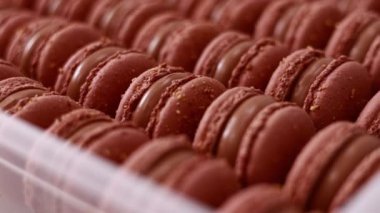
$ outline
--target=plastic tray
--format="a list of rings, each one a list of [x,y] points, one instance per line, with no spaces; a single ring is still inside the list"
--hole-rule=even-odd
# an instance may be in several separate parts
[[[1,212],[22,213],[32,212],[31,205],[37,206],[41,212],[47,212],[51,213],[58,212],[101,212],[98,207],[99,201],[104,200],[104,195],[107,194],[107,201],[113,212],[121,212],[146,213],[150,212],[165,213],[177,212],[186,213],[207,213],[213,210],[185,198],[167,189],[161,187],[146,179],[125,171],[120,171],[111,164],[107,162],[68,145],[63,141],[40,130],[24,122],[14,118],[0,111],[0,202]],[[362,212],[371,213],[380,211],[380,204],[377,199],[380,195],[380,176],[378,176],[355,198],[341,211],[350,213]],[[57,182],[62,184],[62,179],[66,180],[63,185],[76,190],[62,190],[55,186]],[[110,183],[114,183],[112,193],[105,193]],[[74,164],[75,170],[70,169]],[[76,164],[80,158],[80,164]]]

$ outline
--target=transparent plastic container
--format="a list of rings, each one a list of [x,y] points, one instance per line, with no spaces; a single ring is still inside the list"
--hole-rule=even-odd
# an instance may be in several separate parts
[[[70,146],[65,142],[38,129],[24,122],[14,118],[0,111],[0,204],[1,212],[18,213],[44,212],[48,213],[61,212],[83,212],[87,213],[91,212],[144,213],[202,213],[213,212],[209,208],[179,195],[148,180],[127,171],[121,171],[110,163]],[[380,195],[380,176],[378,176],[345,207],[342,212],[354,213],[359,212],[371,213],[380,211],[380,203],[378,199]]]

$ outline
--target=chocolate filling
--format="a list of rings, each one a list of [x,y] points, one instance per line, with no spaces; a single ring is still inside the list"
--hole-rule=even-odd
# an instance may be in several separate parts
[[[274,29],[272,34],[274,38],[279,39],[277,40],[284,41],[285,39],[285,37],[290,26],[291,22],[293,18],[296,14],[299,9],[300,9],[300,5],[296,4],[291,6],[285,11],[277,22]]]
[[[166,88],[170,86],[171,85],[173,81],[181,79],[191,75],[191,73],[172,73],[160,79],[153,83],[146,93],[144,94],[134,112],[133,115],[132,119],[135,124],[140,127],[145,127],[148,125],[150,118],[151,114],[153,111],[155,107],[159,102],[162,94],[165,92]]]
[[[150,42],[147,51],[147,53],[157,59],[159,56],[160,51],[163,46],[164,45],[166,40],[170,34],[172,32],[178,27],[181,25],[182,21],[174,21],[176,22],[169,23],[165,26],[161,28],[160,29],[155,35]]]
[[[344,182],[351,173],[359,164],[362,160],[376,149],[380,148],[380,141],[376,137],[365,135],[364,136],[353,138],[351,142],[347,143],[333,159],[333,160],[325,170],[321,174],[316,184],[313,192],[310,197],[309,201],[309,205],[310,209],[320,210],[327,211],[334,197]]]
[[[172,171],[179,166],[184,162],[187,160],[191,159],[194,154],[189,150],[185,150],[183,151],[177,152],[167,156],[162,159],[156,164],[154,168],[151,169],[147,175],[154,180],[158,182],[163,182]]]
[[[47,90],[39,89],[28,89],[20,91],[19,91],[12,94],[7,97],[0,102],[0,108],[6,110],[14,106],[17,102],[18,101],[25,98],[31,98],[37,96],[39,96],[47,92],[45,91]]]
[[[82,61],[80,65],[75,69],[68,85],[67,91],[67,95],[74,99],[74,100],[78,100],[80,95],[80,89],[86,80],[87,76],[90,74],[91,70],[95,68],[98,64],[109,57],[116,52],[119,51],[123,50],[122,48],[118,47],[108,47],[99,50],[92,54]]]
[[[309,66],[303,73],[300,77],[291,94],[292,96],[290,100],[293,102],[297,103],[298,105],[302,107],[307,96],[309,92],[309,90],[314,81],[317,77],[326,67],[333,59],[327,58],[320,58]]]
[[[220,138],[217,152],[217,156],[223,158],[227,159],[231,166],[234,166],[239,148],[245,132],[249,125],[259,112],[269,105],[275,102],[275,101],[271,96],[260,95],[250,98],[242,103],[235,111],[231,116],[228,121]]]
[[[41,43],[42,42],[48,37],[63,27],[64,27],[64,24],[59,24],[55,25],[48,25],[42,28],[41,30],[34,34],[26,44],[24,49],[22,53],[20,68],[22,72],[23,73],[29,77],[35,77],[33,72],[34,71],[30,70],[32,66],[32,60],[36,53],[37,49]]]
[[[350,53],[350,57],[358,61],[363,62],[368,51],[372,43],[375,39],[380,33],[380,21],[376,21],[368,26],[361,34],[357,40]]]
[[[227,52],[221,59],[217,65],[214,77],[216,79],[223,83],[225,85],[227,85],[230,78],[234,69],[238,64],[240,60],[240,59],[249,49],[253,44],[251,41],[245,41],[238,44]]]

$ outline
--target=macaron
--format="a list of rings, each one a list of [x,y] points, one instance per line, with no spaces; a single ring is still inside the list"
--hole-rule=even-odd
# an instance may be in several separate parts
[[[338,8],[328,2],[319,1],[313,2],[308,2],[296,0],[287,0],[283,1],[273,1],[262,14],[263,14],[257,24],[254,35],[255,39],[267,37],[272,37],[283,42],[288,45],[290,49],[295,50],[311,46],[318,49],[324,49],[334,31],[337,24],[341,19],[342,15]]]
[[[235,195],[226,202],[224,203],[222,207],[217,210],[218,213],[248,213],[252,212],[263,213],[274,213],[272,212],[281,213],[293,213],[302,212],[295,206],[294,206],[281,190],[280,186],[270,185],[258,185],[244,190]]]
[[[6,10],[1,12],[0,13],[0,57],[4,57],[10,42],[13,36],[16,34],[17,30],[27,23],[35,19],[36,17],[33,13],[26,11],[16,11],[16,10],[12,12]]]
[[[380,116],[379,112],[380,108],[380,92],[378,92],[367,104],[364,108],[362,112],[360,114],[356,122],[357,124],[361,126],[367,130],[369,134],[374,135],[380,137],[380,125],[379,127],[380,121]]]
[[[380,5],[378,1],[376,0],[367,0],[355,1],[337,0],[333,0],[335,1],[331,1],[331,3],[337,5],[343,12],[348,13],[352,12],[356,10],[368,10],[376,12],[380,12]]]
[[[21,100],[39,96],[50,92],[48,89],[42,86],[42,84],[38,82],[28,78],[15,76],[16,77],[11,77],[4,80],[0,81],[0,106],[2,110],[8,112],[21,101]]]
[[[221,10],[220,14],[216,19],[216,23],[224,29],[227,30],[234,30],[249,34],[253,32],[256,24],[265,8],[269,5],[271,1],[265,0],[254,0],[256,1],[248,0],[230,0],[224,4]]]
[[[136,125],[145,129],[152,138],[155,138],[168,135],[183,134],[187,135],[189,138],[193,138],[198,124],[207,108],[212,102],[216,98],[225,90],[224,86],[216,80],[202,76],[197,76],[187,72],[182,68],[165,65],[161,65],[145,72],[135,79],[123,96],[116,114],[116,119],[120,121],[131,121]]]
[[[8,59],[18,65],[26,76],[34,78],[43,83],[45,86],[50,87],[54,86],[58,73],[59,68],[65,63],[67,59],[79,49],[87,44],[100,38],[100,35],[97,31],[86,25],[78,23],[74,23],[70,24],[64,21],[53,19],[49,20],[42,20],[31,22],[23,27],[18,33],[11,43],[7,56]]]
[[[206,47],[219,33],[219,29],[214,25],[210,23],[204,22],[185,22],[180,25],[175,27],[166,37],[159,54],[159,61],[174,66],[179,66],[192,73],[197,61]]]
[[[217,160],[207,159],[197,155],[192,151],[190,141],[180,135],[173,137],[158,139],[144,145],[132,155],[122,167],[120,173],[116,175],[115,179],[108,188],[101,203],[101,209],[107,212],[114,212],[109,205],[109,199],[114,190],[117,190],[120,178],[126,172],[133,172],[139,175],[144,176],[154,181],[172,189],[188,197],[213,207],[217,207],[222,204],[225,200],[237,191],[239,187],[236,177],[228,164],[221,160]]]
[[[377,175],[380,170],[380,150],[376,150],[364,159],[350,175],[344,183],[338,192],[333,201],[330,208],[331,211],[337,211],[346,204],[365,186]]]
[[[175,12],[166,12],[157,15],[153,18],[148,21],[142,26],[140,31],[137,34],[133,44],[133,48],[140,50],[147,53],[157,59],[158,59],[160,49],[161,49],[167,35],[175,28],[181,24],[185,20],[182,16]]]
[[[17,67],[10,63],[10,62],[0,59],[0,81],[4,80],[8,78],[15,77],[21,77],[22,75],[22,74]]]
[[[69,58],[67,62],[63,67],[56,82],[55,89],[61,93],[67,95],[75,100],[85,107],[96,109],[101,111],[113,117],[118,106],[122,95],[129,87],[133,79],[142,73],[156,65],[155,60],[146,54],[132,50],[127,50],[107,40],[100,40],[86,45]]]
[[[273,74],[266,89],[266,94],[273,96],[276,99],[282,101],[286,100],[297,103],[300,106],[311,116],[317,128],[320,129],[338,120],[346,120],[355,121],[362,109],[370,98],[371,94],[371,87],[372,79],[364,67],[360,63],[353,61],[343,56],[335,58],[326,57],[323,52],[310,48],[295,51],[283,60]]]
[[[218,97],[210,106],[205,113],[197,130],[193,146],[196,151],[209,156],[213,156],[224,159],[234,168],[242,184],[246,186],[261,183],[283,183],[294,161],[298,154],[304,146],[315,133],[315,128],[311,119],[302,109],[294,104],[283,102],[276,102],[272,97],[264,95],[258,90],[251,88],[241,87],[237,87],[227,91]]]
[[[222,33],[211,42],[204,51],[198,61],[194,71],[195,74],[210,76],[220,81],[227,87],[245,86],[250,87],[254,87],[258,89],[265,90],[267,84],[273,72],[279,64],[281,60],[289,54],[288,48],[284,45],[272,39],[261,39],[257,41],[253,41],[246,35],[232,31],[229,31]]]
[[[372,43],[369,49],[366,54],[363,64],[372,77],[373,79],[373,84],[372,89],[373,93],[380,91],[380,54],[380,36],[377,36]]]
[[[87,23],[96,28],[99,29],[101,28],[102,17],[108,12],[108,10],[118,3],[119,3],[119,0],[99,0],[95,2],[94,3],[94,4],[90,11],[89,12],[86,22]]]
[[[365,59],[366,55],[369,50],[372,43],[380,32],[380,16],[373,12],[359,10],[348,15],[337,27],[326,49],[326,54],[335,57],[341,55],[345,55],[362,63]]]
[[[364,129],[349,122],[338,122],[327,127],[321,131],[311,140],[298,157],[288,177],[284,187],[284,191],[291,199],[293,203],[299,206],[306,211],[311,210],[328,211],[335,197],[342,186],[349,176],[367,156],[380,148],[380,139],[366,134]]]
[[[213,21],[217,19],[220,14],[222,9],[224,6],[229,0],[210,0],[208,1],[199,1],[199,2],[196,6],[196,8],[191,15],[191,18],[195,20],[206,20]]]

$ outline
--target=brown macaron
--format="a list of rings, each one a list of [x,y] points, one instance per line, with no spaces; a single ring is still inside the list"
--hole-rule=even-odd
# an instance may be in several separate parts
[[[375,96],[374,95],[370,101],[369,101],[360,114],[356,122],[359,125],[366,129],[369,134],[374,135],[378,137],[380,137],[380,116],[379,112],[380,108],[380,92],[378,92]]]
[[[335,57],[341,55],[345,55],[351,58],[360,62],[364,61],[367,53],[369,50],[371,45],[380,32],[380,17],[375,13],[367,11],[360,11],[360,10],[350,14],[339,24],[332,37],[326,50],[327,55]]]
[[[255,39],[259,38],[272,37],[281,41],[288,45],[290,49],[295,50],[311,46],[318,49],[324,49],[335,29],[336,24],[341,20],[342,16],[338,8],[327,2],[320,1],[312,2],[307,2],[300,0],[286,0],[284,1],[273,1],[267,8],[258,22],[255,33]]]
[[[67,62],[62,69],[55,87],[60,93],[68,95],[81,104],[86,107],[99,110],[113,117],[118,106],[122,95],[129,87],[133,79],[142,73],[156,65],[156,61],[147,55],[137,51],[127,50],[107,40],[102,40],[90,44],[77,51]]]
[[[364,67],[357,62],[349,60],[347,57],[342,56],[335,59],[325,56],[323,52],[311,48],[307,48],[294,52],[283,60],[272,76],[266,89],[266,94],[270,95],[281,101],[289,101],[297,103],[300,106],[311,116],[317,128],[320,129],[338,120],[346,120],[355,121],[360,112],[370,98],[372,79]]]
[[[270,185],[258,185],[247,189],[235,195],[226,202],[221,208],[216,211],[219,213],[249,213],[253,212],[260,213],[302,213],[297,207],[293,205],[289,199],[283,192],[280,186]]]
[[[189,72],[193,72],[195,66],[204,49],[205,49],[209,42],[218,35],[219,31],[217,27],[210,23],[202,22],[190,23],[192,22],[184,22],[177,26],[167,35],[164,43],[160,51],[159,56],[159,61],[174,66],[178,66],[182,67]]]
[[[210,76],[220,81],[229,88],[239,86],[254,87],[258,89],[265,90],[267,84],[273,72],[283,58],[289,54],[289,52],[286,46],[272,39],[263,39],[256,41],[251,40],[248,36],[237,32],[229,31],[221,34],[212,41],[207,47],[198,61],[194,73],[196,74]]]
[[[22,74],[17,67],[10,63],[10,62],[0,59],[0,81],[8,78],[15,77],[19,77],[23,76]]]
[[[376,151],[380,149],[380,139],[366,134],[365,130],[351,123],[345,122],[337,122],[327,127],[321,131],[311,140],[298,157],[287,179],[284,189],[285,193],[291,199],[294,204],[298,205],[305,211],[315,210],[324,211],[328,211],[335,197],[347,179],[363,161],[367,157]]]
[[[235,171],[243,185],[251,185],[259,183],[284,183],[286,177],[294,161],[304,146],[315,133],[315,128],[311,119],[302,109],[294,104],[283,102],[277,103],[272,97],[264,95],[259,91],[252,88],[236,87],[227,91],[216,99],[207,110],[204,115],[197,130],[193,146],[195,150],[205,155],[226,159],[229,164],[236,169]]]
[[[165,65],[161,65],[145,72],[134,80],[131,85],[125,93],[120,104],[116,114],[116,119],[122,121],[131,121],[137,125],[146,129],[150,136],[154,138],[167,135],[180,134],[186,134],[188,137],[193,138],[195,131],[202,116],[206,109],[214,99],[218,97],[225,89],[223,85],[217,81],[208,77],[196,76],[187,72],[183,69]]]
[[[191,198],[213,207],[218,207],[229,197],[237,191],[239,187],[236,177],[230,167],[223,160],[211,160],[195,155],[191,148],[191,142],[184,137],[178,136],[158,139],[147,144],[142,147],[132,155],[130,159],[123,165],[121,173],[116,175],[121,177],[125,171],[133,172],[151,179],[184,195]],[[108,212],[113,212],[108,205],[109,195],[115,190],[117,190],[118,181],[114,181],[106,191],[101,209]]]
[[[18,33],[10,45],[7,57],[11,62],[13,62],[21,68],[22,72],[28,76],[36,79],[48,87],[54,86],[58,73],[59,68],[63,65],[70,56],[83,46],[100,38],[100,34],[90,27],[83,24],[75,23],[70,24],[64,21],[51,19],[52,20],[43,20],[31,22],[23,27]]]

